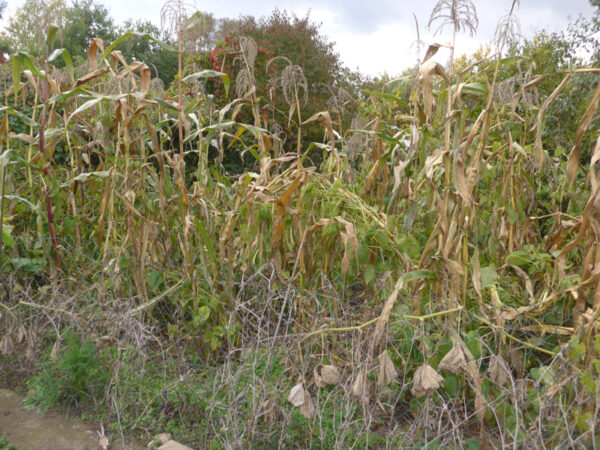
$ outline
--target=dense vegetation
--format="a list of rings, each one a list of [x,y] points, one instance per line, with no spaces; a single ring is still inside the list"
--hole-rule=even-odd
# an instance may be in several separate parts
[[[516,0],[510,14],[500,20],[493,48],[456,59],[453,50],[433,43],[415,69],[398,78],[368,80],[345,69],[311,20],[276,11],[270,18],[219,22],[171,0],[163,10],[166,28],[83,37],[68,18],[77,11],[109,25],[105,11],[89,2],[76,2],[64,15],[61,47],[58,27],[48,25],[43,36],[3,37],[6,48],[27,41],[1,68],[0,153],[0,369],[7,384],[28,378],[29,407],[66,409],[103,423],[113,437],[129,433],[147,437],[163,431],[200,448],[440,446],[590,447],[597,444],[600,361],[600,247],[598,105],[600,101],[597,31],[598,17],[573,23],[568,32],[517,41]],[[478,17],[470,0],[437,3],[429,25],[474,34]],[[165,90],[162,70],[136,55],[169,55],[173,81]],[[308,43],[301,56],[290,43],[290,33]],[[436,62],[437,51],[451,54],[447,66]],[[64,2],[28,2],[46,7],[64,7]]]

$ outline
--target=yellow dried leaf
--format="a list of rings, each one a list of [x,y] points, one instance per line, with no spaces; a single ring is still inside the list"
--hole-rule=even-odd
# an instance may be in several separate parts
[[[88,56],[90,63],[92,66],[93,70],[97,70],[98,67],[97,62],[97,52],[99,48],[102,54],[104,50],[103,40],[99,38],[93,38],[90,43],[88,50]]]
[[[107,73],[111,69],[108,67],[103,67],[105,68],[97,69],[83,76],[76,81],[75,86],[76,87],[77,87],[91,80]]]
[[[427,61],[437,53],[440,47],[452,48],[450,43],[434,43],[429,46],[426,52],[426,54],[423,60],[423,63]]]
[[[600,84],[598,84],[596,88],[592,99],[583,117],[578,126],[575,137],[575,143],[569,155],[567,163],[567,174],[570,188],[572,187],[579,167],[580,159],[580,153],[581,141],[584,135],[592,121],[600,102]]]
[[[382,312],[376,325],[373,335],[373,337],[370,348],[370,355],[373,355],[378,344],[383,334],[383,332],[386,326],[394,304],[397,298],[400,291],[404,285],[404,281],[401,276],[397,281],[395,287],[393,291],[387,299],[382,310]]]
[[[328,111],[322,111],[318,112],[302,123],[304,125],[317,120],[325,127],[329,136],[331,148],[334,149],[335,147],[335,136],[332,122],[331,117]]]
[[[543,129],[543,118],[545,111],[551,103],[558,95],[564,88],[570,80],[572,74],[567,74],[562,81],[546,100],[543,104],[539,109],[536,124],[536,133],[535,148],[537,157],[537,161],[540,168],[541,168],[543,161],[542,133]]]
[[[476,246],[472,259],[472,278],[473,286],[476,292],[478,297],[481,305],[482,298],[481,289],[480,263],[479,256],[479,250]]]
[[[444,378],[429,365],[425,363],[418,368],[415,373],[413,379],[413,384],[411,392],[415,397],[420,397],[431,393],[441,386]]]
[[[433,86],[434,76],[438,76],[442,77],[449,82],[449,78],[443,66],[434,60],[429,59],[421,64],[417,79],[419,90],[423,98],[424,108],[424,113],[426,118],[430,118],[434,102],[433,93]]]
[[[425,173],[428,179],[433,179],[433,172],[436,166],[442,163],[444,155],[446,154],[446,151],[442,149],[438,149],[433,152],[433,154],[427,157],[425,163]]]

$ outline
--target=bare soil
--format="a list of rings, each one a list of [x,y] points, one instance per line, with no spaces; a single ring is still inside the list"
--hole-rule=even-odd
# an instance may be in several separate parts
[[[19,449],[36,450],[96,450],[101,448],[98,441],[97,429],[75,418],[66,417],[62,414],[57,412],[40,413],[35,411],[26,411],[23,407],[23,397],[7,389],[0,389],[0,436],[4,436],[9,443]],[[110,439],[111,443],[110,449],[132,449],[143,448],[143,445],[123,445],[115,439]]]

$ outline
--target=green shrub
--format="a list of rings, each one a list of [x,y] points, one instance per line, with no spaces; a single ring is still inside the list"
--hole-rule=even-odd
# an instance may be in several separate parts
[[[71,329],[64,333],[64,348],[53,358],[48,356],[41,366],[41,371],[28,382],[30,393],[25,400],[25,406],[30,409],[36,408],[42,411],[58,406],[70,406],[74,404],[78,406],[82,403],[93,401],[104,391],[108,378],[108,373],[103,364],[103,360],[92,341],[88,339],[82,341]]]

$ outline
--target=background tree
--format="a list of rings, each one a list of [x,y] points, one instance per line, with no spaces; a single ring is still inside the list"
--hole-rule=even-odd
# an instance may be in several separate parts
[[[62,27],[62,43],[58,41],[57,45],[61,45],[69,51],[72,57],[85,57],[89,44],[93,38],[97,37],[102,39],[106,43],[112,42],[116,37],[116,28],[114,22],[107,9],[102,5],[94,2],[94,0],[75,0],[72,5],[66,8],[64,16],[64,23]]]
[[[343,67],[339,56],[334,50],[334,46],[320,31],[320,24],[313,22],[308,14],[302,18],[286,11],[274,10],[270,16],[259,18],[245,16],[235,20],[219,20],[218,29],[213,32],[214,37],[223,37],[209,52],[200,52],[188,58],[187,74],[204,68],[227,72],[235,85],[250,81],[240,74],[246,70],[241,57],[240,40],[248,36],[256,45],[256,55],[253,61],[252,76],[263,117],[263,126],[267,128],[272,124],[285,124],[281,137],[286,143],[286,150],[295,151],[299,126],[297,111],[292,114],[283,94],[281,75],[285,65],[290,63],[301,68],[306,82],[307,102],[301,101],[301,120],[306,120],[317,112],[329,109],[328,101],[343,87],[347,90],[352,90],[350,80],[361,79]],[[321,141],[323,137],[322,127],[316,122],[301,128],[305,146],[315,141]],[[224,96],[221,79],[212,79],[206,82],[206,89],[223,105],[228,101]],[[348,123],[352,115],[352,104],[348,104],[346,108]],[[244,117],[249,111],[243,111],[238,119],[249,121],[251,117]],[[273,57],[283,57],[271,64],[267,64]],[[238,95],[243,94],[244,88],[240,84]]]
[[[26,0],[24,4],[9,18],[8,24],[0,35],[0,39],[2,42],[2,48],[10,52],[25,51],[36,56],[40,56],[43,50],[47,31],[50,24],[54,24],[63,29],[65,22],[65,17],[67,10],[67,6],[65,0]]]
[[[123,52],[124,56],[129,60],[134,59],[142,61],[148,65],[152,71],[152,76],[160,78],[163,82],[164,86],[168,87],[171,82],[174,78],[177,72],[177,57],[176,53],[167,50],[155,42],[143,37],[134,36],[126,40],[117,46],[117,49]],[[164,42],[169,42],[169,36],[161,33],[160,29],[149,21],[134,21],[128,18],[123,25],[118,28],[118,34],[119,36],[132,31],[147,34]]]
[[[320,31],[320,24],[313,22],[308,14],[303,17],[299,17],[292,13],[275,9],[270,16],[257,19],[251,16],[247,16],[240,19],[237,31],[237,36],[250,36],[258,43],[265,41],[270,42],[270,48],[276,56],[283,56],[287,58],[293,63],[303,68],[304,74],[308,82],[309,93],[312,101],[316,101],[315,107],[324,106],[327,96],[327,86],[333,85],[341,77],[342,65],[339,55],[334,51],[334,43],[329,41]]]
[[[220,40],[224,38],[221,32],[223,19],[215,18],[214,14],[200,11],[196,13],[196,20],[186,26],[182,36],[183,40],[183,48],[186,54],[196,54],[202,52],[210,51],[216,44]]]

